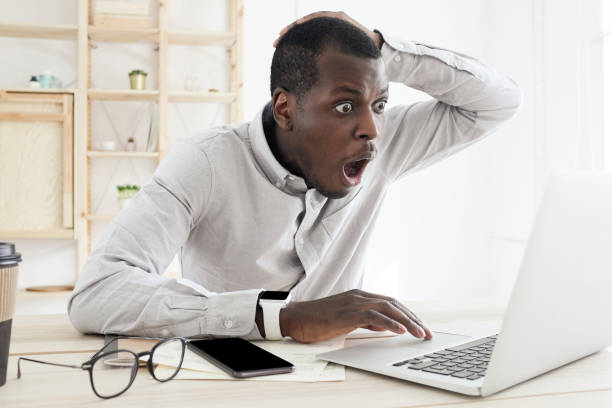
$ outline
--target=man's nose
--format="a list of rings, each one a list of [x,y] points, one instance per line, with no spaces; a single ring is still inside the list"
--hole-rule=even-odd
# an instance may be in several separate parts
[[[370,109],[366,109],[359,117],[359,121],[357,131],[355,134],[358,139],[372,140],[377,138],[379,134],[379,126],[382,122],[376,118],[375,113]]]

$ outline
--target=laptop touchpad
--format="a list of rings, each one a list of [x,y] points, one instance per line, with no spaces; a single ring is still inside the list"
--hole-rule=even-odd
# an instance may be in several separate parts
[[[351,365],[358,362],[368,365],[371,363],[379,364],[391,363],[440,350],[445,348],[464,343],[470,340],[470,336],[434,332],[432,340],[424,340],[415,338],[409,334],[398,336],[388,339],[369,341],[353,347],[349,347],[322,354],[319,357],[344,364]]]
[[[398,350],[402,350],[402,354],[406,354],[410,357],[425,354],[467,342],[470,338],[470,336],[437,332],[434,331],[432,340],[423,340],[415,338],[409,335],[400,336],[393,339],[391,347]]]

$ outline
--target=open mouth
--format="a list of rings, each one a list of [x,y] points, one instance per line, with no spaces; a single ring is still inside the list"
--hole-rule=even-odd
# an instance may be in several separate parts
[[[350,186],[354,186],[360,183],[362,175],[366,167],[370,160],[366,159],[356,160],[358,161],[349,162],[343,166],[343,174],[345,179]]]

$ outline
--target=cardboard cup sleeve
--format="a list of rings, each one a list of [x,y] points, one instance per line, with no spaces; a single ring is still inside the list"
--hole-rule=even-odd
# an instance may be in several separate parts
[[[18,265],[6,267],[0,267],[0,387],[6,383],[6,378],[11,334],[12,320],[14,314],[17,288],[18,270]]]
[[[15,304],[17,292],[18,274],[18,265],[6,268],[0,268],[0,322],[13,318],[15,309]]]

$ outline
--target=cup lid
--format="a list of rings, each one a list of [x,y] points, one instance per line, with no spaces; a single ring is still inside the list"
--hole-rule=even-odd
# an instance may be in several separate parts
[[[22,254],[15,252],[15,247],[14,243],[6,242],[0,242],[0,266],[7,265],[14,265],[22,261],[21,255]]]

